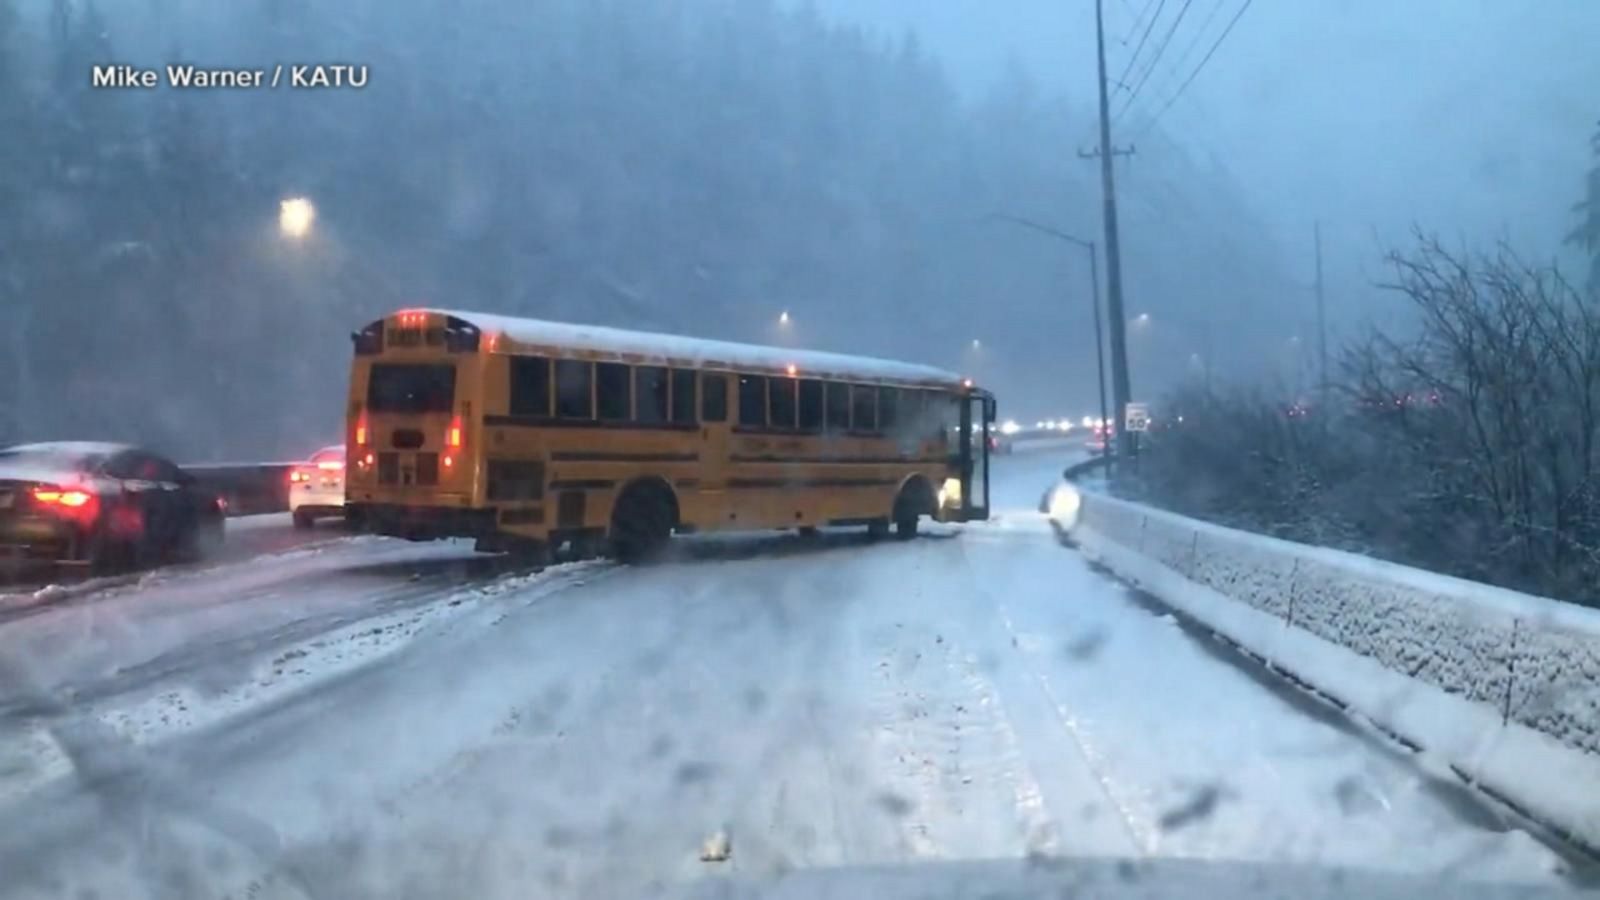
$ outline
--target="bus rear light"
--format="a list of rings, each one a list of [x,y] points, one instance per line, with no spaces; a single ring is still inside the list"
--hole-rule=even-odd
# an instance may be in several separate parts
[[[442,464],[445,469],[453,469],[454,458],[448,455],[443,457]]]
[[[463,431],[460,417],[456,417],[452,422],[449,428],[447,439],[447,446],[453,449],[460,449],[463,445]]]

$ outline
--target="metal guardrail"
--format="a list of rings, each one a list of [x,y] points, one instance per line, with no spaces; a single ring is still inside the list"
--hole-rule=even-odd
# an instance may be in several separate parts
[[[194,477],[199,486],[216,494],[226,500],[228,516],[243,516],[288,511],[289,472],[304,462],[274,462],[270,463],[228,463],[184,465],[182,469]]]

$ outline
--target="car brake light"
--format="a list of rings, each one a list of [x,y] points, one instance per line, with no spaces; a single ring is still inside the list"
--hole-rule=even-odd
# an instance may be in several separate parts
[[[318,469],[325,471],[341,471],[344,467],[343,462],[334,461],[325,461],[318,463]]]
[[[63,490],[58,488],[34,488],[33,497],[41,503],[73,509],[84,507],[94,499],[93,495],[82,490],[70,489]]]
[[[291,472],[289,481],[292,483],[304,482],[309,480],[309,475],[303,471],[296,469]]]

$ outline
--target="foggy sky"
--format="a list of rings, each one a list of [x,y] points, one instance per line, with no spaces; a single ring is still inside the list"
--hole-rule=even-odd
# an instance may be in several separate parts
[[[1323,220],[1330,302],[1365,313],[1377,302],[1365,285],[1380,274],[1376,248],[1403,238],[1414,222],[1452,241],[1480,245],[1503,237],[1537,257],[1549,259],[1570,227],[1600,108],[1600,3],[1591,0],[1262,0],[1254,3],[1199,77],[1142,142],[1166,138],[1230,171],[1276,234],[1289,267],[1312,277],[1311,222]],[[1088,109],[1094,101],[1093,0],[814,0],[827,14],[891,32],[914,28],[966,92],[979,95],[1015,58],[1037,76],[1044,90],[1064,93]],[[1115,141],[1121,145],[1188,75],[1241,2],[1221,0],[1221,8],[1181,73],[1165,69],[1175,63],[1217,1],[1196,0]],[[1109,72],[1121,73],[1139,36],[1132,28],[1148,0],[1106,0]],[[1170,0],[1141,59],[1146,60],[1181,4]],[[1140,191],[1137,159],[1124,190]]]

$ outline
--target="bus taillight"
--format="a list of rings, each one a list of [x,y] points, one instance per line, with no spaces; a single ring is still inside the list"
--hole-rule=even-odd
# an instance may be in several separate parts
[[[458,450],[463,446],[463,434],[460,416],[453,420],[449,430],[447,443],[450,448]]]

